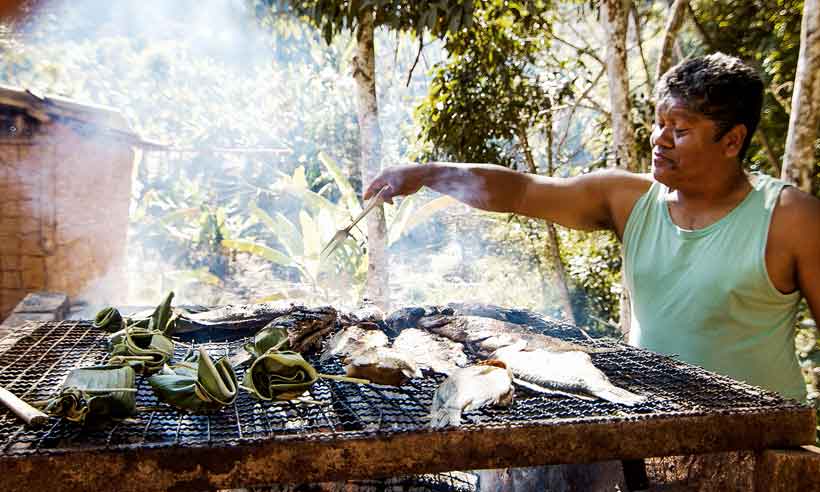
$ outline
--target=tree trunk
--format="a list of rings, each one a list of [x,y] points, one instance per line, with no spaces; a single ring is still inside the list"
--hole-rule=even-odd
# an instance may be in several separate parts
[[[357,43],[356,54],[353,60],[353,76],[356,83],[358,119],[360,134],[361,160],[360,165],[363,188],[379,173],[381,164],[381,132],[378,119],[378,108],[376,92],[374,34],[374,15],[372,11],[360,14],[356,37]],[[383,206],[379,205],[367,218],[367,234],[368,272],[364,295],[384,310],[389,307],[389,275],[387,266],[386,235],[386,225]]]
[[[801,30],[801,42],[791,106],[790,120],[781,178],[794,184],[805,192],[812,192],[812,176],[815,163],[814,145],[820,123],[820,0],[805,0]]]
[[[617,166],[626,169],[635,170],[637,163],[634,133],[630,119],[629,84],[628,80],[626,41],[630,0],[603,0],[601,4],[603,23],[606,34],[607,50],[606,57],[612,120],[613,142]]]
[[[688,0],[675,0],[670,7],[665,29],[661,51],[658,59],[656,71],[656,81],[672,66],[672,52],[677,35],[683,23],[689,2]]]
[[[630,120],[629,83],[628,79],[626,42],[628,22],[628,13],[630,9],[630,0],[603,0],[601,4],[601,15],[606,36],[607,48],[606,57],[612,120],[613,144],[615,148],[616,165],[634,172],[639,164],[636,156],[634,132]],[[627,289],[623,288],[620,302],[620,327],[624,334],[629,332],[631,321],[630,299]]]
[[[565,268],[560,257],[560,246],[555,226],[551,223],[547,223],[547,242],[545,246],[545,253],[550,263],[550,269],[552,276],[553,285],[558,288],[561,306],[568,320],[575,323],[569,292],[567,285]],[[518,126],[517,130],[518,138],[522,148],[528,167],[533,174],[537,174],[537,169],[529,144],[526,129]],[[549,169],[551,175],[552,168],[550,164]],[[551,148],[547,151],[551,153]]]

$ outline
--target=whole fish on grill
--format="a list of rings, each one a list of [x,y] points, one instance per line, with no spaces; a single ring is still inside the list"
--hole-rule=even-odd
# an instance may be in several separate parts
[[[379,329],[372,329],[366,326],[354,325],[343,329],[332,336],[328,342],[327,349],[320,355],[320,361],[325,361],[335,355],[339,356],[343,361],[349,356],[357,352],[364,351],[368,349],[387,346],[389,342],[387,335]]]
[[[585,352],[594,350],[578,344],[530,331],[525,326],[490,318],[478,316],[457,316],[435,315],[422,318],[418,321],[418,327],[447,338],[454,341],[470,345],[486,356],[499,348],[524,341],[528,349],[545,349],[555,351],[581,351]]]
[[[403,329],[416,327],[417,323],[422,317],[440,315],[450,315],[454,314],[453,309],[448,307],[430,306],[408,306],[396,310],[390,313],[384,320],[387,328],[393,335],[398,335]]]
[[[347,357],[345,363],[345,371],[347,376],[355,378],[366,379],[372,383],[385,385],[400,386],[413,377],[423,377],[415,362],[406,355],[392,348],[386,347],[371,347],[364,350],[356,351]]]
[[[504,362],[497,360],[488,360],[478,364],[455,370],[437,389],[434,394],[431,411],[431,428],[440,428],[450,425],[456,426],[461,424],[462,413],[491,405],[508,406],[512,403],[514,392],[512,373],[506,366]]]
[[[276,301],[265,303],[238,305],[231,305],[202,312],[193,313],[182,310],[175,310],[176,317],[172,333],[184,333],[210,329],[215,330],[242,330],[255,331],[284,316],[291,315],[298,318],[320,320],[327,323],[329,318],[336,319],[337,315],[336,310],[331,307],[324,307],[312,308],[285,301]]]
[[[586,353],[578,351],[556,351],[544,349],[522,350],[525,344],[520,341],[518,343],[496,350],[493,357],[504,362],[516,378],[516,382],[527,388],[538,392],[560,394],[586,399],[599,398],[612,402],[631,406],[644,401],[646,397],[631,392],[613,385],[604,373],[593,365],[591,357]]]
[[[468,361],[463,349],[463,345],[441,336],[414,328],[403,329],[391,346],[396,350],[408,356],[421,368],[425,368],[448,375],[460,367],[466,366]]]

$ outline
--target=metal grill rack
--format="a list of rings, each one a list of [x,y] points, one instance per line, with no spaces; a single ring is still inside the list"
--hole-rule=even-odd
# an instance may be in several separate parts
[[[445,376],[430,373],[401,387],[353,384],[326,379],[319,379],[304,402],[259,402],[242,391],[233,405],[211,414],[186,414],[158,401],[144,377],[138,377],[137,414],[132,418],[85,427],[53,417],[43,429],[25,428],[8,410],[0,412],[0,475],[0,489],[33,462],[46,462],[58,468],[68,463],[115,467],[125,458],[162,469],[180,455],[218,462],[216,471],[203,465],[196,479],[184,478],[183,483],[220,486],[235,485],[254,463],[274,459],[261,473],[267,482],[307,482],[467,469],[626,458],[812,443],[815,418],[811,409],[773,394],[668,358],[606,339],[587,340],[574,326],[550,320],[528,312],[485,307],[454,306],[455,312],[486,315],[529,325],[531,329],[604,350],[591,355],[596,366],[605,372],[616,385],[649,397],[634,408],[607,402],[531,394],[520,389],[511,408],[492,408],[466,413],[462,427],[440,431],[428,430],[428,415],[433,393]],[[0,385],[28,401],[44,400],[54,393],[72,368],[103,364],[108,356],[104,336],[88,320],[30,324],[30,334],[20,339],[0,356]],[[181,358],[191,346],[204,346],[214,359],[238,352],[249,338],[223,333],[199,333],[196,338],[178,339],[175,358]],[[537,443],[539,439],[577,439],[572,452],[545,449]],[[321,373],[338,374],[345,372],[336,358],[321,364],[316,356],[307,358]],[[595,442],[627,432],[616,444]],[[386,453],[383,460],[366,453]],[[302,453],[312,453],[309,465]],[[342,466],[334,460],[350,460]],[[244,368],[236,372],[241,381]]]

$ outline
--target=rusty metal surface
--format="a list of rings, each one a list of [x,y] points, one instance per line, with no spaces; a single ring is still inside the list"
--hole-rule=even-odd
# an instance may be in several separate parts
[[[45,429],[24,429],[7,411],[0,412],[0,490],[15,490],[24,486],[34,490],[198,490],[280,482],[297,483],[369,478],[453,470],[579,462],[792,446],[814,441],[814,414],[811,409],[769,393],[654,354],[607,340],[583,341],[579,332],[522,311],[494,312],[501,318],[529,324],[535,329],[611,351],[592,355],[595,362],[618,386],[649,396],[646,403],[634,407],[520,393],[510,409],[485,409],[466,414],[464,427],[442,431],[427,430],[427,415],[433,392],[444,377],[432,374],[399,388],[321,380],[311,390],[312,405],[287,402],[260,403],[242,393],[233,406],[211,415],[193,415],[179,412],[158,402],[143,379],[139,382],[138,403],[143,409],[133,418],[88,429],[53,418]],[[104,363],[106,355],[104,337],[87,321],[35,324],[33,331],[0,356],[0,384],[28,400],[41,400],[53,393],[71,368]],[[180,354],[197,342],[217,357],[238,351],[245,339],[211,338],[178,344]],[[338,360],[317,367],[322,373],[342,373]]]

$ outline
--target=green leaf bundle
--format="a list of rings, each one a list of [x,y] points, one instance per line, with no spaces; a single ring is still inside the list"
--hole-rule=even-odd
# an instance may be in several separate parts
[[[242,385],[247,390],[256,398],[263,400],[271,400],[276,399],[285,400],[294,398],[302,394],[318,380],[319,374],[300,354],[290,351],[282,351],[270,350],[255,359],[245,374]]]
[[[149,375],[158,372],[173,357],[174,349],[174,342],[169,338],[159,332],[135,326],[127,328],[117,333],[110,338],[111,347],[109,365],[129,365],[143,375]]]
[[[160,332],[164,334],[172,332],[174,327],[174,320],[173,311],[171,306],[174,295],[172,290],[162,302],[157,306],[149,317],[136,319],[125,317],[114,307],[108,307],[104,308],[97,313],[93,325],[109,333],[115,333],[129,327],[138,327]]]
[[[256,398],[263,400],[285,400],[294,399],[306,391],[320,378],[326,378],[358,383],[367,383],[368,381],[360,379],[334,375],[320,374],[298,353],[290,350],[287,328],[271,324],[257,333],[253,342],[246,345],[245,350],[250,353],[253,361],[243,378],[242,387],[248,391]]]
[[[64,382],[59,393],[44,403],[44,412],[50,415],[63,417],[71,421],[82,423],[89,419],[108,417],[122,418],[134,414],[136,407],[135,371],[129,366],[94,366],[92,367],[73,369]]]
[[[161,372],[149,378],[149,382],[159,399],[175,407],[188,411],[216,410],[235,401],[238,390],[238,380],[226,356],[214,363],[204,348],[200,347],[197,352],[191,352],[179,363],[163,367]]]

